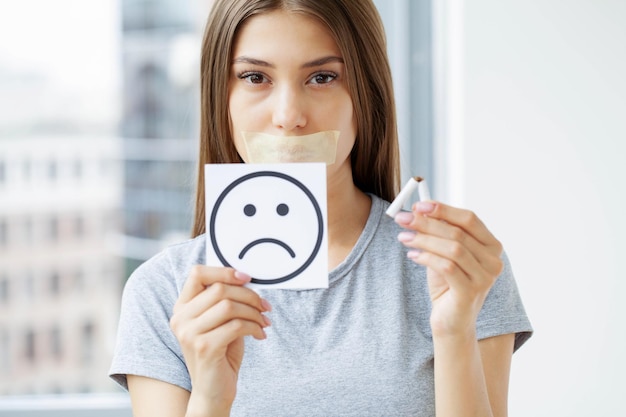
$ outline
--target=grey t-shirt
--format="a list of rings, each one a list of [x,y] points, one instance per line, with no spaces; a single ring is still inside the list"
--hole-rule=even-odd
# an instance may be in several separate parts
[[[388,203],[372,195],[372,207],[366,226],[353,250],[343,262],[329,273],[329,288],[310,290],[257,290],[274,308],[268,315],[273,325],[266,329],[267,339],[261,341],[246,337],[245,351],[231,416],[399,416],[434,416],[433,346],[429,318],[431,305],[427,286],[425,268],[407,258],[405,248],[396,240],[401,228],[384,213]],[[205,236],[170,247],[139,267],[128,280],[123,295],[117,343],[110,373],[114,380],[126,387],[126,374],[135,374],[162,380],[191,391],[191,383],[179,345],[168,325],[172,310],[192,266],[205,262]],[[531,336],[532,329],[523,307],[508,261],[504,255],[505,268],[488,295],[477,322],[478,339],[515,332],[515,350]]]

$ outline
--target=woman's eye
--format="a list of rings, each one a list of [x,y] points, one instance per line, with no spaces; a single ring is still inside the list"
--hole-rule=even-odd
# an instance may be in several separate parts
[[[248,82],[252,84],[262,84],[267,79],[260,73],[251,72],[247,72],[239,75],[238,78],[239,78]]]
[[[337,75],[333,73],[320,73],[315,75],[311,78],[311,82],[314,84],[326,84],[331,82],[335,79],[336,79]]]

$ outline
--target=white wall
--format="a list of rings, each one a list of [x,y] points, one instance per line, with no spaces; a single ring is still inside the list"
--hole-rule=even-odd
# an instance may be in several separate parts
[[[626,0],[468,0],[462,3],[451,0],[448,4],[459,15],[464,55],[461,68],[452,69],[460,74],[461,91],[451,92],[450,99],[459,98],[464,128],[461,137],[463,157],[460,171],[448,166],[449,182],[463,185],[456,202],[475,210],[504,244],[511,259],[522,295],[536,332],[533,338],[514,356],[510,398],[510,416],[560,416],[575,417],[626,415],[625,391],[626,359],[626,259],[626,156]]]

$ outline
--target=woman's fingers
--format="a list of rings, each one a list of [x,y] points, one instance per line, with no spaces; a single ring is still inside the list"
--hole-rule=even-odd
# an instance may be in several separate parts
[[[255,323],[241,319],[234,319],[206,333],[199,334],[191,340],[189,340],[189,344],[193,346],[193,350],[198,357],[207,358],[221,359],[225,349],[234,342],[246,336],[251,336],[258,340],[262,340],[267,337],[264,330]],[[187,343],[180,341],[184,347]]]
[[[208,333],[206,333],[196,340],[196,348],[198,353],[202,354],[202,348],[211,349],[221,349],[237,340],[246,336],[251,336],[258,340],[262,340],[267,337],[264,330],[253,322],[240,319],[234,319]],[[198,343],[203,344],[198,347]]]
[[[182,304],[187,303],[211,285],[219,282],[237,286],[242,286],[250,281],[250,277],[231,268],[205,266],[203,265],[194,265],[177,301]]]
[[[170,321],[170,326],[183,346],[195,347],[207,337],[211,338],[215,331],[223,327],[227,329],[234,327],[232,322],[238,323],[243,322],[247,324],[241,328],[247,329],[246,335],[251,335],[257,338],[265,338],[263,328],[269,326],[270,322],[262,313],[270,311],[271,307],[268,302],[260,297],[257,293],[243,285],[250,281],[250,277],[244,274],[239,273],[230,268],[196,266],[192,270],[174,307],[174,313]],[[218,346],[217,340],[213,340],[213,346]],[[238,330],[238,334],[245,330]]]
[[[440,221],[426,218],[416,220],[415,225],[417,232],[407,231],[399,233],[398,238],[405,246],[431,252],[455,261],[470,276],[483,270],[490,274],[499,275],[502,269],[502,263],[500,259],[500,252],[481,244],[456,226],[452,226]]]
[[[188,330],[194,334],[207,333],[233,320],[242,320],[254,323],[261,328],[267,327],[271,324],[268,318],[263,315],[260,311],[246,304],[243,304],[229,299],[225,299],[218,302],[212,309],[207,310],[195,320],[190,322]]]
[[[434,269],[440,269],[442,273],[448,273],[453,272],[454,264],[469,277],[473,277],[477,278],[485,275],[485,271],[475,255],[461,242],[450,240],[433,235],[409,232],[402,232],[399,236],[399,240],[406,246],[437,255],[437,263],[430,265]],[[417,261],[416,252],[409,252],[409,256]],[[439,258],[449,260],[449,262],[442,262]],[[475,248],[476,251],[481,251],[481,248]],[[440,268],[435,268],[436,264]]]
[[[261,298],[257,293],[250,289],[245,287],[231,285],[218,282],[205,289],[185,305],[185,316],[192,318],[200,316],[205,311],[223,300],[229,300],[249,305],[261,312],[270,311],[269,303]]]
[[[449,224],[456,226],[466,232],[483,245],[498,248],[501,252],[502,248],[500,243],[487,228],[477,215],[473,212],[468,210],[452,207],[439,202],[418,202],[413,205],[413,209],[416,214],[421,214],[425,215],[429,218],[442,220]],[[421,216],[414,216],[417,218]]]
[[[405,245],[426,251],[435,250],[440,256],[447,256],[456,261],[459,255],[466,256],[465,248],[489,274],[499,275],[503,266],[500,257],[502,253],[502,246],[476,216],[471,212],[432,202],[420,203],[413,205],[415,211],[411,213],[404,213],[396,218],[396,222],[402,226],[416,231],[415,236],[419,236],[418,240],[406,234],[412,232],[403,232],[398,237]],[[431,241],[421,238],[423,236],[434,236],[448,241],[446,245],[438,241]],[[435,217],[429,213],[447,214],[444,218]],[[435,247],[430,247],[427,242],[439,242]],[[438,212],[440,205],[446,208]]]
[[[502,270],[503,265],[500,257],[502,253],[502,246],[484,226],[482,222],[472,213],[468,211],[445,206],[446,214],[453,214],[445,219],[435,217],[430,214],[438,211],[437,207],[442,203],[415,203],[413,213],[405,213],[401,216],[396,217],[396,221],[402,226],[417,232],[402,232],[398,237],[406,246],[426,251],[430,251],[459,263],[460,267],[472,277],[477,263],[490,275],[499,275]],[[431,239],[427,237],[435,237],[441,240]],[[477,239],[476,235],[480,236],[482,240]]]

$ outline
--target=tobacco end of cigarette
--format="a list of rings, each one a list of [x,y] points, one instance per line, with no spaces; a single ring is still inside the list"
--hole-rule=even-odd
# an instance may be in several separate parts
[[[424,178],[419,176],[415,176],[417,177],[414,177],[414,180],[419,183],[420,182],[424,181]]]

